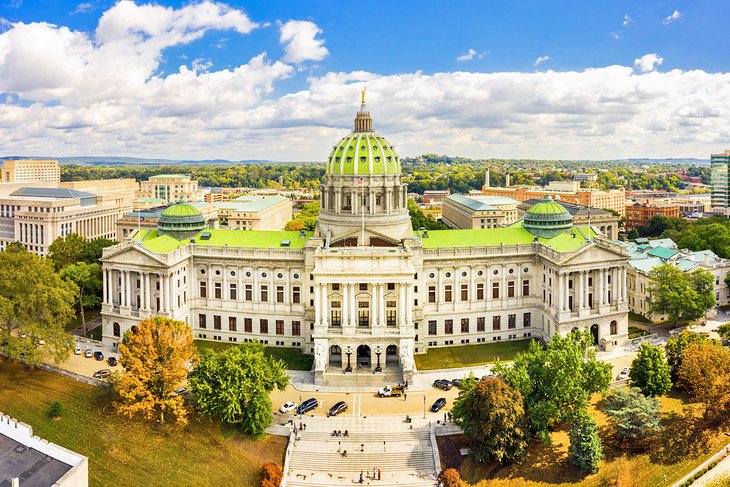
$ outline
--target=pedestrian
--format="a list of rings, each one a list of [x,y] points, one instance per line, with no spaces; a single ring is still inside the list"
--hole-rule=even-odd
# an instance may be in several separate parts
[[[303,424],[301,421],[299,424],[299,429],[302,430],[303,430]]]
[[[364,452],[364,444],[361,444],[361,452]]]
[[[373,466],[372,479],[375,480],[376,474],[377,469],[374,467]]]
[[[404,392],[403,397],[404,395],[404,401],[408,400],[407,399],[407,393]]]
[[[360,474],[359,479],[359,483],[362,484],[363,484],[363,471],[361,471]]]
[[[387,442],[383,441],[384,449],[384,453],[386,450],[386,443]]]
[[[445,411],[444,416],[444,423],[446,423],[447,419],[447,414]]]
[[[377,474],[377,480],[381,480],[381,471],[378,467]]]
[[[304,425],[304,430],[306,430],[306,422]]]
[[[341,450],[341,443],[342,442],[338,441],[338,454]]]

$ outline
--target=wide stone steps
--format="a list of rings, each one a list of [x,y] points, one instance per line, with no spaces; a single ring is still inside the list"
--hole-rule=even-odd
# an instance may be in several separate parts
[[[398,441],[396,442],[416,442],[430,439],[430,435],[429,431],[417,430],[409,430],[400,432],[356,433],[348,431],[348,437],[338,436],[332,436],[332,432],[327,432],[311,431],[307,430],[299,433],[299,438],[303,441],[307,441],[330,442],[335,443],[339,441],[343,442],[362,443],[374,442],[377,443]]]
[[[382,480],[366,481],[364,485],[376,485],[382,487],[396,486],[401,487],[433,487],[437,484],[434,480],[420,479],[411,480],[405,479],[392,480],[381,477]],[[297,479],[286,479],[286,487],[308,487],[325,485],[322,480],[318,479],[307,480]],[[350,485],[356,482],[357,478],[353,478],[341,479],[340,485]],[[327,479],[327,485],[338,485],[337,479]]]
[[[324,472],[355,473],[375,467],[380,468],[382,472],[390,473],[395,472],[432,473],[434,469],[433,453],[429,450],[405,452],[389,452],[385,454],[381,452],[352,452],[348,451],[348,457],[343,457],[338,453],[307,452],[301,451],[292,456],[289,467],[291,472]]]

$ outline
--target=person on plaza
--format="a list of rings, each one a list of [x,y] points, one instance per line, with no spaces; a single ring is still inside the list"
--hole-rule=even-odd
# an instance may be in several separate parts
[[[381,480],[381,471],[378,467],[377,474],[377,480]]]
[[[407,398],[407,394],[405,391],[403,395],[404,396],[404,400],[405,402]]]
[[[361,444],[361,452],[364,452],[364,444]]]
[[[359,483],[362,484],[363,484],[364,480],[363,479],[363,471],[361,471],[360,474],[359,479]]]
[[[342,457],[345,458],[347,457],[347,450],[343,450],[342,453]]]
[[[338,441],[338,452],[342,451],[341,450],[341,443],[342,442]]]
[[[348,437],[349,436],[348,434],[348,430],[345,430],[344,433],[344,437]]]
[[[372,479],[375,480],[377,470],[376,467],[373,467]]]

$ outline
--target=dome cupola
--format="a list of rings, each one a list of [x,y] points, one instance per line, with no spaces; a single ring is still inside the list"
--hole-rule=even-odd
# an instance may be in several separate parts
[[[192,237],[196,235],[206,228],[206,220],[203,214],[196,208],[183,200],[181,200],[165,209],[158,220],[158,235],[168,235],[179,240]]]
[[[572,217],[565,207],[556,202],[549,196],[534,205],[528,210],[523,219],[523,227],[538,237],[545,238],[552,238],[565,230],[569,230],[572,226]]]

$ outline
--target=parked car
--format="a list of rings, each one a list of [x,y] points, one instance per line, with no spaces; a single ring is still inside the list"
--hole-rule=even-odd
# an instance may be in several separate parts
[[[174,390],[175,395],[185,395],[189,393],[190,392],[188,388],[187,387],[184,387],[180,388],[175,391]]]
[[[439,412],[446,404],[446,399],[444,398],[438,398],[431,407],[431,412]]]
[[[454,378],[451,382],[451,385],[455,387],[460,388],[462,384],[463,380],[459,378],[455,379]]]
[[[98,361],[102,361],[104,360],[104,356],[102,352],[101,351],[97,351],[93,353],[94,358]]]
[[[389,385],[387,385],[379,390],[378,393],[379,397],[401,397],[404,392],[403,387],[399,386],[392,387]]]
[[[449,380],[443,379],[436,379],[438,380],[434,381],[433,386],[434,387],[447,391],[451,389],[452,388],[452,384]]]
[[[292,411],[296,408],[297,404],[291,401],[287,401],[289,402],[284,403],[279,410],[282,413],[286,413]]]
[[[84,355],[86,358],[90,358],[93,357],[93,351],[90,349],[86,349]]]
[[[81,347],[78,345],[75,346],[74,354],[77,355],[82,355],[83,352],[82,351]]]
[[[489,373],[491,374],[486,375],[481,378],[483,380],[490,379],[494,379],[498,377],[494,374]]]
[[[101,369],[93,374],[93,377],[99,379],[103,379],[108,377],[111,375],[111,371],[108,369]]]
[[[112,356],[109,356],[107,360],[107,362],[111,367],[117,366],[118,362],[116,358]]]
[[[316,398],[311,398],[306,400],[299,405],[296,410],[297,414],[304,414],[308,412],[317,408],[318,406],[318,402]]]
[[[618,375],[617,380],[625,380],[629,378],[630,367],[624,367]]]
[[[346,403],[344,401],[340,401],[333,405],[330,409],[327,414],[329,416],[336,416],[341,413],[347,411],[348,407]]]

